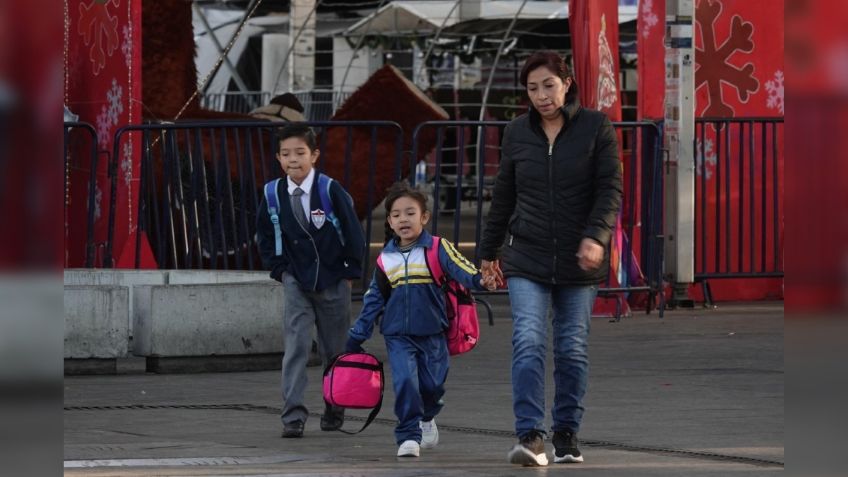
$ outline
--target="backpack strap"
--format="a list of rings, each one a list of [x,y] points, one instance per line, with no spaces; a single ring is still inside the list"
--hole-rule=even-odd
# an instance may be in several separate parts
[[[335,214],[330,194],[330,189],[334,180],[322,173],[319,173],[318,178],[318,190],[319,196],[326,218],[333,226],[335,228],[343,247],[345,244],[345,240],[339,219]]]
[[[345,430],[341,428],[337,429],[341,432],[350,435],[354,435],[360,433],[366,429],[374,420],[379,413],[383,402],[383,393],[381,392],[380,398],[376,406],[372,409],[363,425],[359,430],[354,432]],[[381,382],[381,389],[385,388],[384,387],[384,378],[383,365],[381,361],[379,365],[380,370]]]
[[[278,178],[265,184],[264,188],[264,192],[266,200],[267,208],[270,218],[274,228],[275,242],[275,255],[279,256],[282,255],[282,234],[280,226],[279,213],[280,211],[278,193],[278,186],[281,179]]]
[[[344,429],[340,428],[338,430],[343,433],[350,435],[354,435],[362,432],[371,424],[378,414],[381,408],[383,400],[382,393],[380,399],[376,407],[372,409],[362,427],[357,431],[348,431]]]
[[[430,271],[432,278],[437,286],[443,287],[446,281],[445,276],[440,263],[439,257],[440,237],[434,235],[432,238],[432,243],[430,248],[426,250],[425,259],[426,257],[426,263]]]
[[[391,293],[391,285],[385,271],[384,265],[382,259],[382,252],[377,259],[377,268],[375,276],[377,282],[378,288],[385,302],[387,302]]]

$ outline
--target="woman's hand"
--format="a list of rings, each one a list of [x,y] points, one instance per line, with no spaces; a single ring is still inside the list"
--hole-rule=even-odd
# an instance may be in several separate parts
[[[484,282],[492,283],[494,288],[502,287],[505,284],[503,274],[500,268],[498,260],[491,261],[487,260],[481,260],[481,269]]]
[[[599,268],[604,258],[604,247],[593,239],[586,237],[581,242],[578,251],[576,255],[578,259],[578,266],[585,271],[590,271]]]

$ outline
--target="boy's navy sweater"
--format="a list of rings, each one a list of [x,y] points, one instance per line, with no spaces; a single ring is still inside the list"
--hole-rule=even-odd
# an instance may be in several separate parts
[[[365,251],[365,241],[361,226],[354,209],[352,198],[336,180],[332,182],[329,195],[333,205],[334,213],[339,218],[346,245],[341,245],[336,229],[327,219],[319,230],[311,221],[305,229],[294,216],[286,179],[278,182],[279,218],[283,244],[283,254],[275,255],[275,242],[274,227],[270,219],[264,194],[257,215],[257,240],[264,267],[270,270],[270,277],[281,282],[283,273],[287,272],[294,276],[304,290],[321,291],[343,279],[359,279],[362,273],[362,263]],[[319,195],[317,172],[310,191],[310,210],[323,209]]]

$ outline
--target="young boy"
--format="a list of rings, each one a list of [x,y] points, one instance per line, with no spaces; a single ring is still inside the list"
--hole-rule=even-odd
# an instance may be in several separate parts
[[[365,246],[364,235],[354,209],[352,199],[338,182],[322,176],[312,168],[320,155],[312,128],[299,124],[292,124],[280,129],[278,160],[287,178],[269,182],[257,215],[257,239],[263,263],[272,278],[282,283],[285,295],[284,324],[284,354],[282,366],[283,407],[282,411],[283,437],[290,438],[302,437],[308,414],[304,401],[304,394],[307,383],[306,367],[312,342],[312,326],[316,326],[320,354],[325,367],[333,356],[343,351],[349,325],[351,300],[351,280],[361,277]],[[327,431],[335,430],[343,426],[344,409],[326,406],[321,421],[321,429]],[[268,206],[269,192],[276,188],[276,227]],[[333,210],[322,204],[328,197]],[[322,185],[326,191],[318,191]]]

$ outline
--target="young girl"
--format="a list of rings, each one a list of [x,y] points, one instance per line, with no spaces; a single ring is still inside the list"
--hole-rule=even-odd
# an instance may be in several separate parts
[[[376,268],[370,286],[363,299],[362,311],[350,331],[346,349],[349,353],[361,351],[361,344],[371,336],[377,316],[383,313],[380,330],[384,337],[392,373],[393,388],[396,396],[395,411],[398,421],[395,431],[399,457],[418,457],[421,448],[434,448],[438,443],[438,431],[434,418],[443,406],[444,385],[448,370],[448,351],[444,333],[448,325],[446,314],[444,292],[434,283],[426,262],[426,250],[432,246],[433,236],[423,229],[430,219],[426,196],[403,180],[390,187],[386,200],[387,222],[394,234],[379,256],[384,269]],[[440,239],[439,261],[446,275],[471,289],[486,289],[481,275],[473,264],[460,254],[450,241]]]

